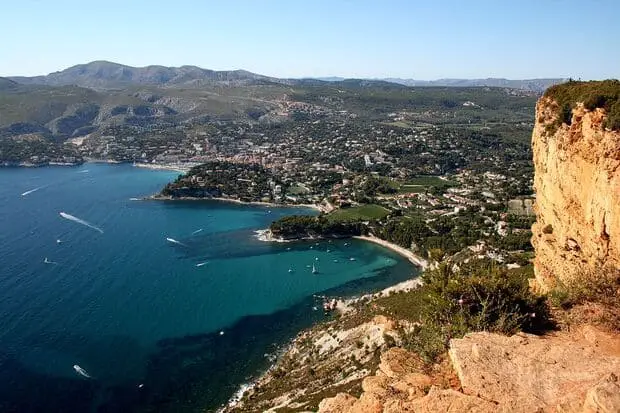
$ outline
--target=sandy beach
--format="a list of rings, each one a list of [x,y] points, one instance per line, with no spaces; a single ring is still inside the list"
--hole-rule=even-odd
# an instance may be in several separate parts
[[[374,236],[356,236],[352,238],[354,238],[371,242],[375,243],[384,247],[390,249],[408,259],[411,263],[424,269],[428,266],[428,262],[422,258],[418,256],[411,251],[402,247],[384,240],[378,238]]]

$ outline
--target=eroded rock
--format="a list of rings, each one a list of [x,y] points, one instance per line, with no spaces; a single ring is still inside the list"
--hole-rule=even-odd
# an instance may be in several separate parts
[[[620,338],[589,328],[570,333],[563,332],[543,337],[525,334],[519,334],[508,337],[483,332],[469,334],[461,339],[453,339],[450,344],[449,355],[460,380],[464,393],[496,403],[501,411],[520,412],[534,412],[562,407],[561,411],[581,411],[574,406],[582,406],[587,392],[591,391],[592,404],[596,400],[611,400],[604,395],[614,386],[605,385],[589,390],[610,374],[620,372],[620,354],[617,350]],[[596,344],[601,338],[607,341],[604,346]]]
[[[547,128],[557,119],[557,104],[545,96],[537,104],[535,125],[532,138],[533,157],[535,169],[534,187],[536,194],[536,206],[537,221],[532,228],[532,242],[536,251],[535,272],[539,287],[544,291],[554,287],[558,280],[565,281],[604,266],[620,268],[620,133],[604,129],[605,112],[601,109],[587,112],[581,104],[573,109],[571,126],[563,125],[552,134]]]

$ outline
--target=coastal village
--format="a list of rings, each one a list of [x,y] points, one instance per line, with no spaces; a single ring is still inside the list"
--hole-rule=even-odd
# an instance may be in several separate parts
[[[285,205],[315,205],[330,216],[367,221],[379,219],[384,224],[393,218],[400,221],[409,217],[424,221],[430,232],[438,237],[448,235],[453,228],[455,238],[468,238],[449,249],[453,252],[469,246],[471,254],[486,254],[502,261],[507,257],[500,250],[516,252],[508,260],[514,265],[524,261],[523,250],[530,249],[527,239],[533,215],[532,170],[528,144],[500,139],[506,123],[496,126],[482,118],[479,124],[460,125],[459,111],[483,110],[472,101],[460,102],[460,108],[386,112],[367,118],[343,107],[317,103],[297,102],[286,96],[277,107],[254,122],[235,120],[153,127],[121,126],[108,128],[89,137],[70,140],[66,145],[74,145],[84,159],[98,159],[110,162],[130,162],[141,167],[174,169],[185,172],[202,164],[200,173],[196,169],[169,186],[175,190],[163,195],[177,197],[218,197],[249,202],[261,202]],[[511,134],[518,133],[527,136],[533,124],[530,116],[517,113],[509,118]],[[422,240],[412,241],[415,250],[424,256],[431,247]]]

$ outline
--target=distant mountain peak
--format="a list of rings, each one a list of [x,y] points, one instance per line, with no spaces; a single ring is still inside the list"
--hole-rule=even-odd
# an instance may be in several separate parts
[[[186,65],[179,67],[169,67],[158,65],[151,65],[143,67],[133,67],[103,60],[98,60],[88,63],[75,65],[61,71],[51,73],[45,76],[25,77],[12,77],[11,80],[24,84],[37,84],[55,86],[76,85],[89,88],[100,89],[118,88],[134,85],[144,85],[163,86],[183,84],[229,82],[278,81],[278,79],[256,74],[244,70],[216,71],[201,68],[196,66]]]

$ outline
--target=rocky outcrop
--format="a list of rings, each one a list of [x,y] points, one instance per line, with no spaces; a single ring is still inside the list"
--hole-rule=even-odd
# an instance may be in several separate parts
[[[584,327],[571,333],[562,332],[549,336],[542,337],[526,334],[519,334],[509,337],[482,332],[470,334],[461,339],[452,340],[449,353],[453,365],[459,377],[464,393],[495,403],[498,411],[521,413],[544,411],[580,412],[585,411],[620,411],[620,402],[616,391],[618,384],[616,375],[620,373],[620,338],[589,327]]]
[[[575,413],[620,412],[620,338],[592,327],[585,326],[572,332],[560,332],[547,336],[520,334],[509,337],[484,332],[467,334],[463,339],[452,339],[448,356],[459,379],[451,380],[445,369],[437,368],[429,372],[416,355],[400,348],[392,348],[383,354],[375,375],[363,379],[360,398],[342,392],[319,403],[319,413],[390,413],[405,412],[428,413],[458,412],[497,413],[527,413],[550,412]]]
[[[466,395],[460,392],[447,388],[450,384],[450,378],[451,372],[445,370],[446,365],[440,366],[432,371],[425,371],[425,364],[417,355],[401,348],[392,348],[381,355],[379,366],[375,375],[366,377],[362,382],[362,393],[358,399],[347,394],[339,393],[334,397],[324,399],[319,405],[319,413],[361,413],[440,412],[476,412],[483,413],[495,411],[494,404],[475,396]]]
[[[532,242],[536,250],[535,273],[538,286],[544,291],[553,287],[558,280],[565,281],[577,275],[595,271],[603,266],[620,267],[620,132],[605,129],[606,113],[604,109],[586,110],[582,104],[577,104],[569,114],[570,126],[565,123],[558,126],[561,110],[551,97],[544,97],[539,100],[536,110],[536,122],[532,139],[533,155],[535,170],[534,187],[536,194],[536,207],[537,221],[532,228],[533,235]]]

